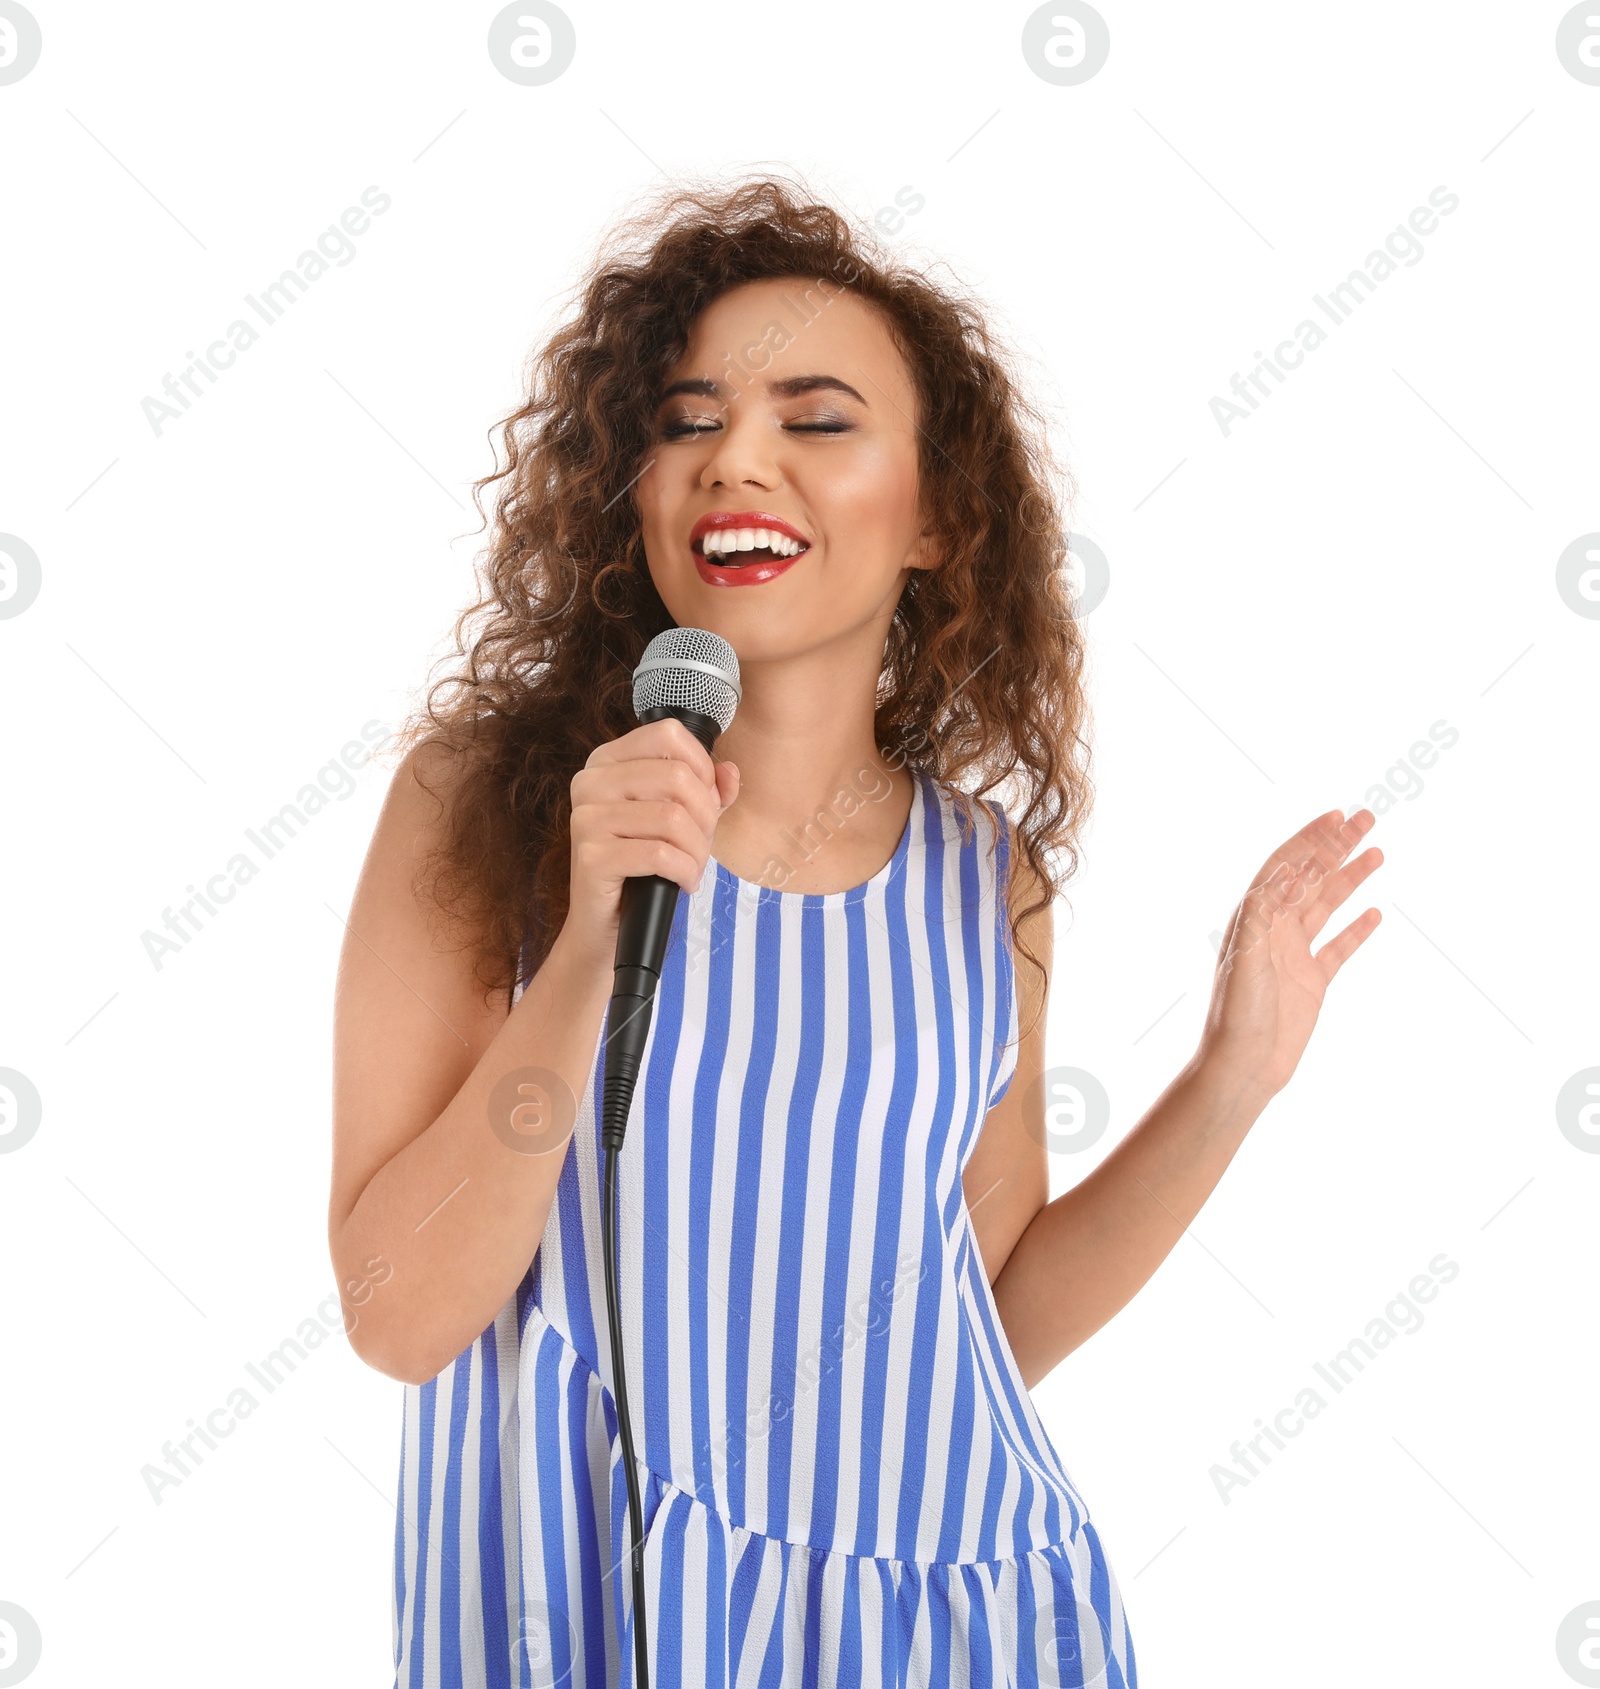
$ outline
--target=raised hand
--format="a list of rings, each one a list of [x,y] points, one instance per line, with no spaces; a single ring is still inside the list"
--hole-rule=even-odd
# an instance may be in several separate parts
[[[1377,847],[1346,860],[1375,823],[1373,812],[1362,808],[1346,821],[1338,809],[1319,816],[1270,855],[1232,916],[1222,945],[1199,1056],[1206,1064],[1228,1072],[1234,1084],[1267,1099],[1291,1078],[1315,1025],[1327,987],[1341,967],[1379,925],[1380,911],[1369,908],[1315,952],[1311,945],[1332,915],[1384,860]]]

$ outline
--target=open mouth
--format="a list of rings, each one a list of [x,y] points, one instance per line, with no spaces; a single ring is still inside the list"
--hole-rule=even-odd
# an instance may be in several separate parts
[[[762,528],[712,530],[695,543],[695,548],[700,555],[729,567],[736,567],[753,562],[794,557],[804,552],[809,547],[780,532]]]
[[[717,570],[736,570],[761,566],[786,565],[810,549],[810,542],[786,521],[760,512],[715,512],[699,519],[689,540],[695,556]]]

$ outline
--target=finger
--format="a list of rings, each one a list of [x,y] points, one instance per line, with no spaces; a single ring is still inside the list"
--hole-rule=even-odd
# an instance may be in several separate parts
[[[1375,907],[1367,910],[1313,955],[1313,959],[1322,968],[1325,981],[1330,983],[1344,963],[1377,928],[1381,920],[1381,912]]]
[[[1323,881],[1317,896],[1302,917],[1308,939],[1314,939],[1332,914],[1384,861],[1383,852],[1375,846]]]
[[[1349,856],[1375,824],[1377,817],[1369,810],[1364,809],[1356,812],[1332,830],[1332,837],[1327,840],[1328,852],[1324,860],[1326,868],[1330,871]]]
[[[1340,811],[1330,811],[1312,821],[1274,850],[1258,870],[1252,883],[1252,889],[1258,889],[1269,882],[1285,868],[1295,866],[1306,860],[1312,845],[1313,837],[1317,830],[1335,825],[1342,817]]]
[[[659,839],[676,844],[689,851],[705,848],[706,832],[684,806],[670,799],[590,804],[576,816],[574,824],[585,837],[599,837]]]
[[[1337,808],[1315,818],[1277,849],[1263,865],[1257,880],[1266,880],[1276,869],[1286,864],[1296,871],[1308,874],[1313,883],[1317,883],[1339,865],[1376,821],[1370,810],[1359,810],[1347,820]]]
[[[605,742],[595,748],[586,761],[586,768],[647,758],[665,757],[683,761],[691,767],[705,785],[715,790],[715,773],[711,756],[683,723],[672,718],[664,718],[635,729],[617,739]]]
[[[1369,810],[1362,809],[1356,812],[1336,828],[1326,856],[1318,856],[1317,861],[1326,874],[1331,874],[1357,847],[1376,822],[1376,816]]]
[[[645,802],[674,801],[683,806],[708,833],[721,810],[716,787],[706,788],[686,763],[666,758],[642,758],[580,770],[571,781],[573,809],[585,804],[603,805],[628,800]]]
[[[741,778],[737,765],[730,761],[716,762],[716,774],[719,803],[719,814],[733,803],[739,794]]]
[[[657,838],[623,838],[614,841],[616,864],[621,866],[625,877],[657,876],[672,881],[691,896],[701,884],[705,866],[698,853],[685,850],[665,840]]]
[[[1363,808],[1350,815],[1345,824],[1347,829],[1353,829],[1353,842],[1357,842],[1376,824],[1376,817],[1373,811]]]

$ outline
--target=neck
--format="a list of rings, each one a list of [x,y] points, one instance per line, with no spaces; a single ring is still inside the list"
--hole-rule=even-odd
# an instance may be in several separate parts
[[[874,710],[878,669],[855,654],[810,653],[801,658],[747,665],[741,674],[742,697],[733,723],[716,745],[716,757],[739,765],[741,795],[719,820],[713,850],[717,859],[741,878],[780,889],[820,892],[846,889],[870,877],[891,857],[905,827],[914,785],[901,757],[881,753],[874,739]]]

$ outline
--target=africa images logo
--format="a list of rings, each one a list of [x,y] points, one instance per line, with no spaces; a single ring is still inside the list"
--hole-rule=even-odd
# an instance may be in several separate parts
[[[1432,235],[1439,225],[1439,216],[1449,216],[1460,206],[1459,196],[1441,184],[1429,193],[1427,206],[1415,206],[1404,224],[1398,224],[1386,235],[1382,248],[1371,251],[1360,268],[1352,269],[1341,282],[1311,297],[1323,317],[1334,326],[1343,326],[1380,284],[1396,273],[1397,266],[1414,267],[1427,253],[1419,236]],[[1209,408],[1225,439],[1236,422],[1247,420],[1275,390],[1263,376],[1282,386],[1290,373],[1302,366],[1307,353],[1321,349],[1331,334],[1310,316],[1296,325],[1291,335],[1277,343],[1269,356],[1258,347],[1252,355],[1259,361],[1243,376],[1234,371],[1230,385],[1233,399],[1214,394]]]

